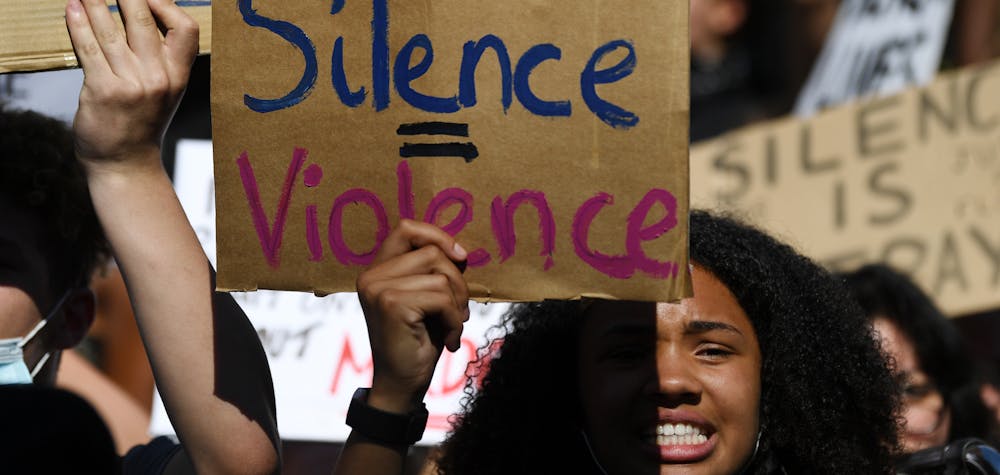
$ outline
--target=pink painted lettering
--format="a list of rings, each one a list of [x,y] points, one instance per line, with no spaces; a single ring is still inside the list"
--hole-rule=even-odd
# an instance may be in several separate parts
[[[473,196],[462,188],[449,188],[439,192],[434,196],[429,204],[424,216],[424,222],[431,223],[439,226],[443,230],[452,236],[457,235],[473,218]],[[453,205],[460,206],[458,213],[448,224],[442,225],[437,222],[442,212]]]
[[[480,248],[469,253],[467,260],[467,266],[470,268],[482,267],[490,263],[492,259],[491,255],[484,249]]]
[[[628,255],[606,255],[591,248],[588,243],[589,233],[593,221],[597,215],[605,206],[613,204],[614,200],[613,195],[601,192],[583,203],[578,209],[574,217],[573,223],[572,238],[577,256],[597,270],[613,278],[624,279],[630,278],[634,274],[635,267]]]
[[[652,276],[663,279],[671,277],[677,277],[678,266],[675,262],[650,259],[642,248],[642,242],[653,240],[658,238],[672,229],[677,225],[677,200],[670,192],[660,189],[652,189],[644,196],[629,215],[627,219],[626,249],[633,262],[638,269]],[[653,206],[658,203],[662,204],[666,212],[664,217],[659,221],[647,227],[642,227]]]
[[[322,167],[315,163],[307,167],[303,174],[303,182],[306,187],[315,187],[319,185],[322,179],[323,175]]]
[[[412,173],[406,161],[399,161],[397,168],[397,196],[400,219],[415,219],[415,199],[412,187]]]
[[[430,202],[424,216],[424,221],[438,225],[453,237],[462,231],[467,224],[473,220],[474,199],[470,193],[461,188],[448,188],[437,193]],[[466,262],[468,267],[482,267],[491,261],[490,253],[480,248],[470,252]],[[442,226],[437,222],[441,213],[451,206],[461,206],[456,216],[447,224]],[[412,207],[412,195],[410,199]]]
[[[516,233],[514,227],[514,216],[518,208],[525,203],[531,203],[537,210],[539,217],[539,226],[541,237],[541,248],[540,255],[545,257],[544,270],[552,268],[555,242],[555,223],[553,215],[543,191],[521,190],[512,194],[505,204],[500,196],[494,198],[491,208],[491,219],[494,235],[500,250],[500,259],[501,263],[513,256],[516,248]]]
[[[322,241],[319,234],[319,228],[317,220],[317,205],[308,205],[306,209],[306,232],[307,244],[310,251],[310,256],[309,260],[315,262],[322,261],[323,253]]]
[[[356,188],[344,192],[336,199],[331,210],[328,228],[328,239],[331,250],[336,258],[344,265],[366,265],[370,264],[381,245],[387,236],[389,231],[388,218],[382,202],[373,192],[365,189]],[[376,219],[376,229],[373,248],[362,253],[356,253],[347,246],[343,239],[343,210],[349,204],[365,204],[371,208]]]
[[[676,278],[681,270],[676,262],[657,259],[646,254],[646,243],[659,239],[676,227],[683,216],[679,216],[677,198],[665,189],[650,189],[639,201],[627,216],[624,228],[620,223],[607,223],[624,233],[624,253],[609,255],[591,247],[589,238],[598,216],[606,206],[614,205],[614,196],[602,191],[587,199],[576,209],[569,234],[575,255],[598,272],[616,279],[629,279],[638,271],[657,279]],[[304,203],[305,239],[310,263],[324,260],[326,244],[338,263],[347,266],[369,265],[390,231],[389,218],[383,200],[370,189],[354,188],[341,193],[333,202],[330,210],[325,245],[319,218],[320,208],[314,203]],[[296,146],[293,151],[272,219],[265,212],[254,170],[245,150],[236,160],[252,220],[264,258],[270,267],[279,269],[282,243],[293,190],[298,176],[302,174],[302,186],[308,189],[319,187],[323,179],[323,168],[316,163],[305,166],[308,150]],[[498,263],[503,263],[515,255],[517,247],[515,216],[522,205],[530,204],[537,212],[540,243],[541,268],[547,271],[553,267],[556,241],[556,220],[545,193],[538,190],[520,190],[506,197],[496,195],[490,203],[490,226],[497,245]],[[452,236],[457,236],[475,220],[475,196],[465,188],[454,187],[441,190],[432,197],[423,212],[423,221],[439,226]],[[350,243],[365,250],[352,249],[345,240],[344,225],[356,227],[359,223],[344,223],[344,214],[349,205],[365,205],[375,217],[372,240]],[[412,171],[404,159],[396,166],[398,212],[401,218],[412,219],[417,213]],[[483,267],[493,262],[492,252],[480,247],[471,251],[466,264],[469,268]]]
[[[250,209],[252,219],[263,252],[268,265],[274,268],[278,268],[280,264],[280,251],[293,183],[303,164],[308,153],[306,149],[296,147],[293,152],[279,199],[274,220],[273,227],[269,224],[260,199],[258,186],[253,170],[246,152],[241,153],[237,161],[244,190]]]

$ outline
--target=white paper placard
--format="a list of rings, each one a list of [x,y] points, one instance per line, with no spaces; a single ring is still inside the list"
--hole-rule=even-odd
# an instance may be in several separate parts
[[[862,97],[890,95],[901,91],[912,85],[923,85],[933,79],[939,67],[955,0],[843,0],[823,48],[796,103],[795,114],[806,117],[820,110]]]

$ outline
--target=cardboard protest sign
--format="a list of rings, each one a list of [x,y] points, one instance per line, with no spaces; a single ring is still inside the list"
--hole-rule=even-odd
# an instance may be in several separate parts
[[[0,0],[0,73],[33,71],[70,68],[78,66],[66,27],[64,13],[66,5],[66,0]],[[174,2],[185,8],[186,12],[200,24],[200,54],[208,53],[212,41],[211,26],[211,0],[179,0]],[[115,1],[109,1],[109,7],[113,13],[118,13],[118,7]]]
[[[356,295],[345,293],[318,298],[310,294],[294,292],[262,291],[250,293],[234,293],[235,298],[255,327],[267,356],[274,384],[278,422],[283,439],[340,442],[345,441],[351,430],[345,422],[350,399],[356,387],[370,387],[373,367],[365,320]],[[477,358],[477,349],[487,347],[489,331],[500,319],[508,304],[470,304],[471,316],[463,332],[461,350],[443,353],[425,399],[430,415],[422,444],[439,444],[451,427],[449,416],[458,412],[465,388],[467,364]],[[215,257],[215,215],[212,168],[211,143],[207,141],[183,140],[178,143],[174,173],[174,185],[187,216],[210,260]],[[159,435],[174,433],[161,401],[154,401],[150,432]]]
[[[924,85],[934,78],[940,63],[954,6],[954,0],[842,0],[824,46],[796,103],[795,111],[797,115],[808,116],[823,108],[842,104],[856,98],[897,93],[912,85]]]
[[[739,210],[750,219],[791,242],[808,255],[836,270],[848,270],[867,262],[884,261],[913,276],[947,313],[955,315],[1000,307],[1000,100],[1000,62],[941,76],[928,87],[833,109],[806,120],[786,119],[738,131],[692,149],[692,206]]]
[[[212,105],[218,209],[219,288],[230,290],[269,288],[328,293],[353,290],[356,274],[371,261],[384,238],[400,217],[434,222],[455,236],[470,253],[466,277],[475,298],[494,300],[529,300],[594,296],[649,300],[675,300],[690,291],[686,272],[688,75],[687,2],[465,1],[454,0],[293,2],[243,0],[213,5]]]

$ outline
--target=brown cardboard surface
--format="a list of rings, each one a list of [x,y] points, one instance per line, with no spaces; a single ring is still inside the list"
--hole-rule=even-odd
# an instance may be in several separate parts
[[[431,203],[443,204],[437,224],[468,219],[456,238],[475,256],[489,256],[465,272],[475,297],[484,300],[528,300],[593,296],[648,300],[672,300],[688,294],[687,245],[688,12],[686,2],[432,0],[427,2],[389,1],[387,22],[374,12],[378,1],[318,3],[271,1],[215,3],[213,14],[213,132],[217,187],[219,288],[230,290],[266,288],[328,293],[354,290],[356,274],[364,268],[366,252],[377,249],[380,233],[412,209],[415,219],[423,219]],[[475,75],[476,105],[465,99],[455,112],[427,112],[402,95],[407,81],[391,76],[403,70],[394,64],[405,44],[424,41],[433,47],[433,59],[425,75],[407,83],[418,93],[446,99],[458,95],[464,45],[491,35],[502,41],[511,60],[514,93],[506,111],[502,104],[501,62],[495,49],[486,49]],[[597,48],[621,39],[633,45],[635,69],[596,86],[596,94],[639,117],[635,126],[611,126],[592,112],[583,96],[582,73]],[[453,143],[474,145],[478,154],[471,162],[455,157],[400,157],[406,144]],[[467,135],[401,135],[404,124],[431,122],[467,124]],[[585,239],[574,240],[574,222],[581,205],[600,195],[612,202],[596,213]],[[530,111],[527,91],[545,101],[570,101],[570,116],[543,116]],[[347,106],[333,83],[342,74],[335,53],[340,42],[348,90],[365,92],[356,108]],[[285,97],[302,83],[309,91],[274,111],[251,110],[252,99],[274,100]],[[627,60],[627,48],[618,44],[594,68],[606,71]],[[526,53],[557,49],[560,57],[539,62],[535,68],[518,69]],[[580,258],[579,246],[611,263],[613,278]],[[515,229],[513,251],[503,256],[494,229]],[[633,219],[631,251],[627,251],[628,216],[647,195],[653,204]],[[551,241],[535,204],[543,194],[552,216]],[[372,60],[387,56],[391,75],[384,83],[376,78]],[[409,71],[418,70],[427,50],[418,46],[409,60]],[[387,53],[375,46],[387,23]],[[526,87],[517,81],[518,71],[531,71]],[[304,74],[314,56],[317,75]],[[512,204],[512,195],[527,199],[518,209]],[[504,207],[518,210],[508,222]],[[283,193],[288,209],[279,213]],[[385,211],[381,225],[374,210]]]
[[[865,262],[885,261],[908,273],[952,316],[1000,306],[1000,100],[1000,63],[994,63],[940,76],[928,87],[833,109],[808,120],[785,119],[752,127],[691,148],[692,206],[733,209],[785,239],[834,270],[849,270]]]
[[[65,24],[64,12],[66,4],[66,0],[0,0],[0,73],[37,71],[78,67]],[[209,52],[212,38],[211,29],[211,7],[209,1],[182,1],[177,2],[200,24],[200,53],[205,54]],[[117,7],[115,1],[108,1],[109,6]]]

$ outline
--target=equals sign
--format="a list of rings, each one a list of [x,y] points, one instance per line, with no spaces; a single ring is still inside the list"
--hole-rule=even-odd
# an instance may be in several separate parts
[[[468,164],[478,157],[478,150],[472,142],[417,143],[404,142],[399,150],[400,156],[404,158],[423,157],[462,157]],[[440,135],[456,137],[468,137],[468,124],[460,123],[436,122],[421,122],[400,125],[396,132],[399,136],[432,135]]]

